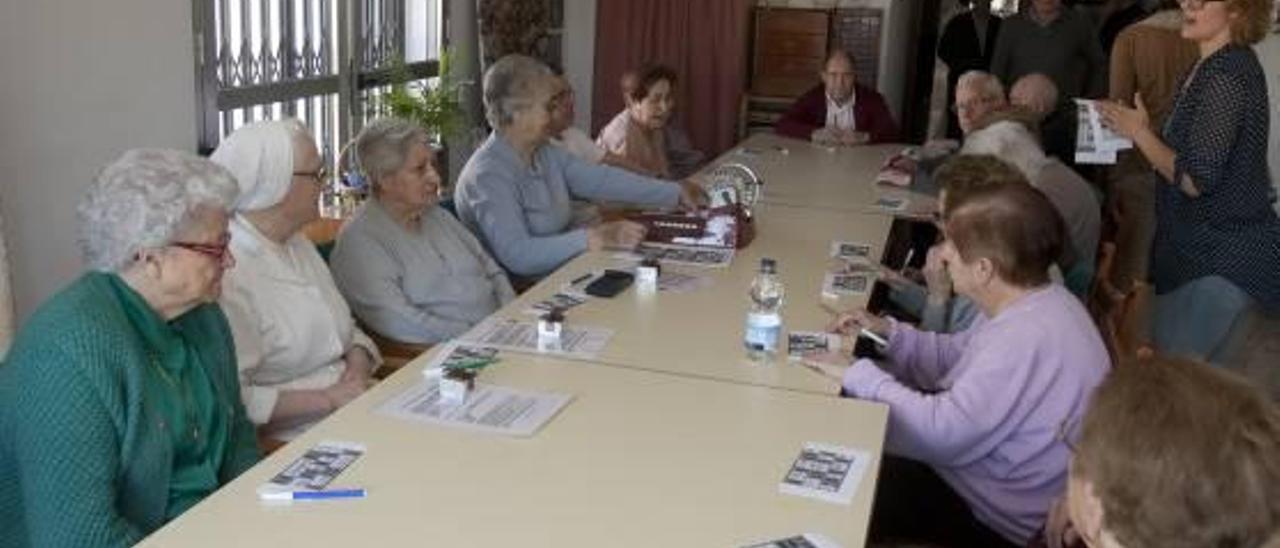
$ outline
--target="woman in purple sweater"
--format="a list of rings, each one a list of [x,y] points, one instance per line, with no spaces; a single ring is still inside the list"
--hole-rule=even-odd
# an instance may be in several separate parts
[[[1108,353],[1088,313],[1068,290],[1049,281],[1048,270],[1064,246],[1064,225],[1050,202],[1035,189],[1019,184],[977,190],[947,212],[943,256],[957,291],[975,301],[983,313],[968,330],[954,334],[929,333],[863,312],[839,317],[832,329],[849,334],[866,328],[887,339],[886,362],[880,366],[862,358],[849,365],[831,358],[811,365],[841,381],[846,395],[886,403],[890,409],[889,430],[870,533],[873,540],[904,539],[963,546],[1022,546],[1044,522],[1051,503],[1064,489],[1070,450],[1057,436],[1061,423],[1075,424],[1084,413],[1091,393],[1110,369]]]

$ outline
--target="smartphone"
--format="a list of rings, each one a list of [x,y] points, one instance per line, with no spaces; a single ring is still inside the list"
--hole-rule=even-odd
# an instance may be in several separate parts
[[[631,272],[609,269],[604,271],[603,275],[590,283],[583,290],[589,295],[607,298],[612,297],[624,291],[633,283],[634,276]]]
[[[853,354],[855,358],[865,358],[875,360],[885,359],[882,350],[876,342],[862,334],[858,334],[855,341]]]

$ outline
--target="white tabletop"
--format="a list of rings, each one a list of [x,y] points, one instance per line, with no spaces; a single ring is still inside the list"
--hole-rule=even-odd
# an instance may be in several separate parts
[[[866,213],[887,214],[874,206],[880,196],[903,198],[907,200],[907,209],[901,215],[926,216],[936,208],[936,198],[905,189],[876,183],[875,178],[886,159],[903,149],[904,145],[888,144],[848,147],[828,147],[797,139],[771,134],[759,133],[750,137],[711,163],[711,167],[727,162],[743,164],[753,169],[764,181],[762,202],[804,207],[811,209],[828,209]]]
[[[533,438],[516,439],[419,424],[371,413],[372,408],[420,380],[422,357],[148,538],[142,546],[555,546],[559,547],[640,546],[734,546],[807,532],[823,533],[849,548],[863,545],[887,419],[885,405],[605,366],[508,354],[480,375],[484,383],[572,394],[574,399]],[[367,498],[268,506],[259,502],[254,489],[320,440],[352,441],[367,445],[367,453],[335,481],[334,486],[366,488]],[[874,459],[850,506],[779,494],[779,483],[805,442],[819,442],[869,451]]]
[[[611,299],[595,298],[566,312],[567,325],[608,327],[615,332],[597,361],[751,384],[833,394],[840,392],[838,384],[814,375],[803,367],[788,365],[784,355],[768,364],[752,362],[746,356],[743,339],[749,287],[762,257],[775,258],[786,292],[783,309],[783,338],[788,330],[823,330],[832,318],[823,303],[841,310],[864,306],[869,294],[839,298],[822,296],[823,274],[840,263],[828,258],[832,240],[849,240],[870,244],[873,258],[879,259],[892,219],[884,216],[763,204],[757,209],[757,238],[747,248],[739,250],[729,268],[702,268],[687,266],[664,266],[675,271],[709,277],[711,286],[691,293],[645,293],[634,287]],[[617,258],[615,253],[584,253],[500,311],[497,316],[533,318],[522,311],[557,292],[579,275],[633,262]]]

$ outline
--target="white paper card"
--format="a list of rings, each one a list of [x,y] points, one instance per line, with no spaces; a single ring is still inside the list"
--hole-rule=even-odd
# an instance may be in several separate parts
[[[340,474],[365,453],[365,446],[356,443],[336,441],[322,441],[309,449],[266,483],[258,488],[258,492],[288,491],[292,490],[311,491],[323,490]]]
[[[1132,141],[1117,134],[1103,124],[1096,101],[1085,99],[1074,99],[1077,106],[1077,137],[1075,159],[1079,164],[1116,164],[1118,151],[1127,150],[1133,147]]]
[[[858,242],[846,241],[832,241],[830,248],[830,256],[833,258],[851,262],[871,262],[871,257],[872,247],[868,244]]]
[[[870,455],[865,451],[813,442],[807,442],[785,476],[779,487],[781,493],[811,498],[846,505],[850,504],[870,460]]]
[[[478,383],[462,405],[452,405],[442,402],[438,383],[422,382],[414,384],[375,409],[377,413],[395,418],[480,432],[512,436],[525,437],[533,435],[570,401],[570,395],[522,390]]]
[[[585,303],[591,298],[588,295],[572,291],[562,291],[554,294],[531,305],[524,310],[524,314],[539,316],[548,312],[554,308],[565,311]]]
[[[677,272],[668,268],[664,269],[660,272],[657,284],[657,289],[664,292],[679,293],[687,293],[710,287],[713,283],[711,278],[707,276]]]
[[[841,347],[840,336],[836,334],[816,331],[793,331],[788,334],[787,354],[789,359],[798,360],[817,355],[839,351]]]
[[[660,244],[645,242],[638,245],[635,250],[629,253],[628,257],[652,257],[664,264],[680,264],[703,267],[726,267],[731,264],[734,254],[734,249],[728,248],[688,245],[666,244]]]
[[[804,533],[806,534],[792,536],[759,543],[751,544],[742,548],[842,548],[839,543],[827,536],[815,533]]]
[[[559,350],[540,351],[538,327],[537,322],[500,318],[480,323],[460,339],[473,344],[529,353],[545,353],[569,355],[577,357],[592,358],[602,351],[614,332],[606,328],[565,325],[561,327]]]
[[[871,288],[873,281],[873,277],[867,274],[839,272],[829,272],[824,277],[822,293],[827,296],[835,297],[866,294]]]

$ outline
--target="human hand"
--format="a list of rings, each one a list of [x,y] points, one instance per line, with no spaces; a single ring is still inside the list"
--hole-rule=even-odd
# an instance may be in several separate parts
[[[344,354],[344,359],[345,367],[339,379],[339,382],[358,379],[368,384],[370,380],[373,370],[373,362],[371,354],[364,348],[360,346],[354,346]]]
[[[804,357],[801,361],[801,365],[837,382],[842,382],[844,373],[851,365],[847,356],[834,352],[825,352]]]
[[[706,206],[708,202],[708,198],[703,186],[698,178],[690,177],[680,182],[681,190],[679,198],[679,205],[681,209],[693,211]]]
[[[900,289],[915,285],[915,282],[906,275],[906,268],[902,273],[890,267],[883,265],[878,265],[878,274],[879,280],[884,282],[894,289]]]
[[[1049,511],[1044,532],[1046,545],[1050,548],[1066,548],[1076,543],[1081,539],[1071,522],[1065,495],[1055,500]]]
[[[1097,107],[1107,127],[1118,134],[1131,140],[1136,138],[1141,132],[1150,130],[1150,118],[1140,93],[1135,95],[1135,108],[1129,108],[1119,103],[1110,101],[1097,101]]]
[[[952,139],[934,139],[926,142],[921,148],[920,154],[922,158],[929,159],[933,159],[953,153],[959,149],[961,145],[959,141]]]
[[[930,297],[937,299],[950,299],[953,291],[952,281],[947,270],[947,266],[942,251],[942,244],[936,244],[928,250],[924,267],[922,271]]]
[[[350,378],[340,378],[337,383],[321,391],[331,404],[331,411],[335,411],[353,400],[365,391],[369,387],[364,379],[352,377]]]
[[[595,251],[606,249],[632,249],[644,239],[646,232],[645,226],[636,222],[623,220],[604,223],[589,228],[587,232],[588,240],[588,250]]]
[[[824,127],[816,130],[811,134],[811,141],[817,144],[825,146],[836,146],[839,142],[839,138],[835,129]]]
[[[862,309],[852,310],[852,311],[837,313],[835,319],[827,326],[827,331],[841,335],[857,337],[861,330],[865,329],[883,338],[887,338],[891,325],[888,320]]]
[[[836,138],[839,145],[846,146],[855,146],[865,144],[869,141],[869,133],[851,130],[836,130]]]

